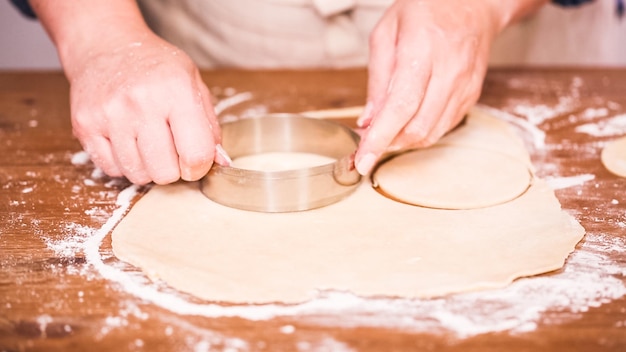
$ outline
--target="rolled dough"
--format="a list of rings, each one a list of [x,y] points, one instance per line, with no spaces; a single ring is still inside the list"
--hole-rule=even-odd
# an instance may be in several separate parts
[[[601,155],[601,159],[603,164],[609,171],[618,176],[626,177],[626,137],[622,137],[607,144],[602,151]]]
[[[560,268],[584,233],[584,229],[561,208],[551,189],[542,180],[534,179],[530,189],[520,197],[501,205],[473,210],[445,210],[416,207],[391,200],[378,193],[367,182],[345,200],[323,208],[297,213],[264,213],[241,211],[216,204],[202,195],[196,182],[154,187],[138,201],[112,232],[113,249],[116,256],[143,269],[151,277],[161,279],[173,287],[207,300],[237,303],[300,302],[314,298],[322,290],[348,291],[361,296],[430,297],[465,291],[502,287],[519,277],[542,273]],[[528,156],[521,142],[504,123],[475,111],[465,125],[444,139],[442,143],[501,151],[528,164]]]

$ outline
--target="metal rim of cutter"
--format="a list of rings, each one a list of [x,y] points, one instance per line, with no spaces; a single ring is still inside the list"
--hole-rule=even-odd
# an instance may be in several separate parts
[[[354,154],[359,142],[359,135],[349,128],[335,122],[306,117],[295,114],[270,114],[262,117],[242,119],[222,125],[222,145],[231,158],[271,152],[297,152],[318,154],[334,158],[335,162],[314,167],[281,171],[258,171],[214,164],[210,171],[201,181],[201,190],[209,199],[226,206],[239,209],[262,212],[289,212],[309,210],[332,204],[348,196],[360,184],[361,176],[354,167]]]

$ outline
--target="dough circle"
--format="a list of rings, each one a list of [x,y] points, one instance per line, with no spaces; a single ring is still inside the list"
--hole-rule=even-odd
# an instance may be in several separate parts
[[[180,183],[164,186],[155,186],[137,202],[112,232],[112,248],[118,258],[141,268],[150,277],[162,280],[174,288],[212,302],[251,303],[283,302],[294,303],[315,299],[322,290],[343,291],[366,297],[430,297],[475,290],[502,287],[519,277],[533,275],[559,269],[584,233],[584,229],[568,214],[562,210],[554,193],[544,181],[535,178],[527,192],[512,201],[492,207],[455,211],[412,206],[386,198],[371,187],[370,183],[364,183],[349,197],[340,202],[310,211],[287,213],[264,213],[244,211],[222,206],[210,200],[200,192],[198,183]],[[445,143],[477,149],[490,149],[527,163],[528,157],[521,141],[506,124],[492,117],[474,111],[466,124],[445,138]]]
[[[607,169],[614,174],[621,177],[626,177],[626,137],[622,137],[622,138],[612,141],[607,144],[602,151],[601,156],[601,160],[606,169]]]
[[[373,175],[374,183],[383,194],[401,202],[419,206],[442,209],[471,209],[487,207],[508,202],[522,195],[529,187],[532,176],[525,163],[515,158],[498,152],[473,148],[465,146],[442,145],[435,147],[407,152],[394,157],[382,164]]]

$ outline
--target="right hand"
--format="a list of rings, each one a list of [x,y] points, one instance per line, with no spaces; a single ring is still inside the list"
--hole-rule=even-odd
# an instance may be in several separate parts
[[[111,38],[102,38],[82,57],[73,59],[70,67],[64,63],[71,86],[71,116],[74,133],[95,164],[110,176],[125,176],[134,184],[145,184],[152,181],[158,184],[172,183],[180,178],[189,181],[198,180],[208,172],[214,160],[222,165],[229,162],[220,145],[220,129],[210,101],[210,93],[203,81],[196,66],[185,53],[148,31]]]

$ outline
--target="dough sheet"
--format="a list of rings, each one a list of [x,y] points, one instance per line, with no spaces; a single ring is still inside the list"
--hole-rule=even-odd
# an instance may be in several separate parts
[[[384,197],[365,182],[347,199],[324,208],[294,213],[258,213],[229,208],[210,201],[200,192],[198,183],[180,183],[164,186],[155,186],[137,202],[112,232],[113,250],[117,257],[141,268],[152,278],[162,280],[175,288],[206,300],[232,303],[301,302],[315,298],[323,290],[347,291],[362,296],[415,297],[432,297],[461,292],[502,287],[519,277],[539,274],[560,268],[584,233],[584,229],[562,209],[552,190],[542,180],[535,178],[527,191],[517,198],[500,205],[468,210],[444,210],[413,206]],[[438,145],[459,146],[506,154],[531,168],[529,158],[522,142],[505,123],[475,110],[466,124],[443,139]]]

